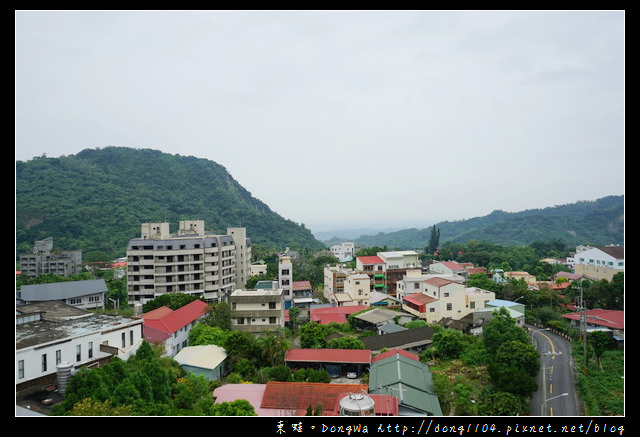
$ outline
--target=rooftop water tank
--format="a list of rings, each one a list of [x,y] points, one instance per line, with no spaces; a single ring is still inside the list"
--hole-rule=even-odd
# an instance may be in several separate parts
[[[340,416],[367,416],[375,414],[375,401],[364,393],[351,393],[343,398],[339,401],[340,407]]]
[[[73,374],[74,366],[72,363],[66,362],[62,362],[57,365],[57,385],[59,393],[64,394],[67,385],[69,380]]]

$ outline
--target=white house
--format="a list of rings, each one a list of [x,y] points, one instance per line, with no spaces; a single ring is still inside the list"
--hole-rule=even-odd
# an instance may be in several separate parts
[[[16,307],[16,358],[15,372],[16,393],[27,393],[42,390],[44,386],[57,384],[59,366],[74,368],[96,365],[115,356],[125,360],[135,353],[143,340],[142,319],[93,313],[58,301],[48,301]]]
[[[590,247],[576,253],[574,257],[574,272],[592,280],[596,280],[605,279],[611,281],[614,275],[620,272],[624,272],[624,247],[620,246],[601,246],[597,247]]]
[[[330,249],[332,253],[338,260],[342,261],[346,260],[355,256],[356,247],[353,242],[343,242],[337,245],[333,245]]]
[[[203,318],[206,314],[208,309],[208,304],[200,300],[196,300],[175,310],[164,306],[140,315],[144,322],[144,333],[145,339],[151,343],[159,344],[163,344],[165,349],[163,356],[167,356],[174,357],[180,350],[188,345],[188,340],[189,332],[199,319]]]

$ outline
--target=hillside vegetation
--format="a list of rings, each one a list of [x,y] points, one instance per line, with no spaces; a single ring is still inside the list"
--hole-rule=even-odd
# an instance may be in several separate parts
[[[108,147],[100,149],[86,149],[77,154],[57,158],[39,157],[29,161],[16,163],[16,233],[17,255],[30,251],[34,241],[53,236],[55,247],[65,250],[81,249],[84,253],[101,252],[112,258],[124,256],[128,241],[140,236],[140,224],[144,222],[170,222],[171,232],[176,231],[179,220],[204,220],[207,231],[225,234],[227,227],[245,226],[253,243],[282,250],[286,247],[320,250],[324,246],[304,227],[280,216],[246,190],[220,165],[212,161],[193,157],[168,154],[156,150],[119,147]]]
[[[609,196],[593,201],[581,201],[571,204],[511,213],[497,210],[486,216],[458,221],[447,221],[436,224],[440,232],[440,243],[466,243],[472,240],[485,241],[505,246],[523,246],[540,241],[562,241],[569,246],[585,244],[595,245],[624,244],[624,196]],[[430,237],[431,227],[420,229],[415,228],[393,232],[362,236],[354,240],[358,244],[366,247],[377,246],[386,246],[392,249],[424,249]]]

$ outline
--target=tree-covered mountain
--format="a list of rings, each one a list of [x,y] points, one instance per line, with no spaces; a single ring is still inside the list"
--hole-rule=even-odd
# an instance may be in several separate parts
[[[568,246],[587,244],[593,245],[624,244],[624,196],[609,196],[593,201],[580,201],[576,203],[512,213],[497,210],[486,216],[457,221],[445,221],[435,225],[440,231],[440,242],[465,243],[471,240],[486,241],[501,245],[528,245],[537,241],[562,241]],[[368,247],[375,246],[386,246],[391,249],[424,249],[430,237],[431,227],[421,229],[413,228],[395,232],[361,236],[354,240],[357,244]]]
[[[275,213],[263,202],[255,198],[234,179],[223,166],[209,160],[188,156],[173,155],[154,150],[119,147],[107,147],[98,149],[86,149],[77,154],[56,158],[40,157],[24,162],[16,161],[16,235],[17,255],[30,251],[36,240],[53,237],[55,247],[65,250],[81,249],[84,253],[99,251],[112,258],[124,256],[129,239],[139,237],[141,222],[169,222],[172,232],[176,231],[180,220],[204,220],[207,231],[225,234],[227,227],[246,227],[252,243],[283,250],[287,248],[318,250],[324,247],[308,229]]]

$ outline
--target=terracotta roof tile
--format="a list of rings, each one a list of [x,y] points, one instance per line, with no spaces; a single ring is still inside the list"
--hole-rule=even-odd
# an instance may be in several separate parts
[[[144,323],[144,327],[150,327],[163,332],[172,333],[177,332],[177,331],[205,314],[207,310],[208,304],[200,300],[196,300],[174,311],[169,312],[159,317],[154,317],[148,318],[143,315]]]
[[[331,414],[339,400],[339,396],[344,393],[355,392],[368,392],[368,388],[366,384],[342,384],[320,383],[277,382],[273,381],[267,383],[263,398],[262,399],[261,408],[281,409],[294,410],[299,414],[304,414],[310,405],[315,411],[318,404],[322,405],[323,412]]]
[[[376,256],[360,256],[362,257],[357,257],[357,261],[358,259],[363,265],[376,264],[385,264],[385,263],[380,257]]]
[[[285,362],[311,362],[318,363],[322,362],[327,363],[344,363],[367,364],[371,363],[371,350],[345,349],[290,349],[285,356]]]

